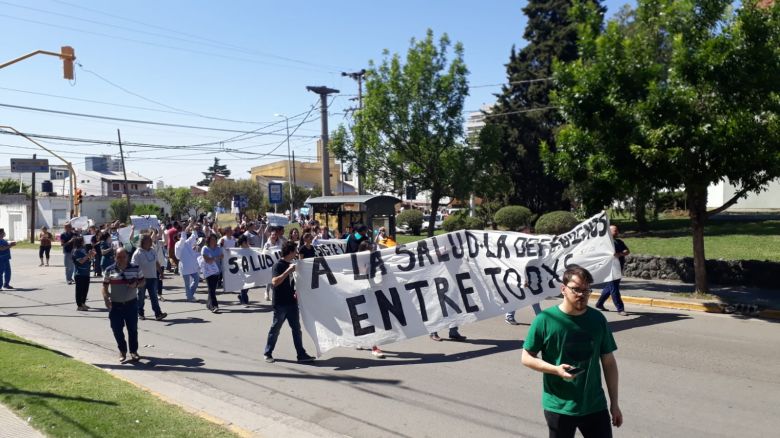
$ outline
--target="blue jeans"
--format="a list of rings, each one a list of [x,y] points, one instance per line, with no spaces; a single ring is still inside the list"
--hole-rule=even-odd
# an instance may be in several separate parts
[[[73,281],[74,272],[75,270],[75,266],[74,262],[72,258],[72,252],[64,252],[64,259],[65,273],[66,281],[71,282]]]
[[[138,349],[138,334],[137,329],[138,319],[138,305],[136,299],[123,303],[113,303],[109,312],[109,317],[111,328],[117,343],[118,350],[123,354],[128,353],[128,345],[125,339],[123,328],[127,327],[129,342],[129,349],[130,353],[137,353]]]
[[[542,312],[542,310],[539,302],[532,304],[532,308],[536,316],[537,315]],[[515,311],[511,311],[511,312],[506,313],[505,318],[506,319],[514,319],[515,315]]]
[[[10,285],[11,269],[10,258],[8,259],[0,260],[0,284],[4,287]]]
[[[288,305],[275,305],[272,325],[269,331],[267,343],[265,349],[265,355],[272,355],[274,349],[278,338],[279,333],[286,319],[292,331],[293,341],[299,359],[308,355],[307,354],[302,344],[302,337],[301,326],[299,318],[298,304],[290,304]]]
[[[144,316],[145,299],[146,291],[148,291],[153,311],[156,316],[161,314],[162,312],[159,304],[157,292],[158,280],[157,278],[146,278],[144,286],[140,287],[137,292],[138,298],[138,313],[140,316]]]
[[[186,298],[188,299],[194,299],[195,295],[199,282],[200,278],[198,272],[191,274],[183,274]]]
[[[622,300],[620,290],[619,288],[621,279],[617,279],[610,282],[603,288],[600,296],[597,302],[596,307],[603,307],[604,304],[610,295],[614,304],[618,312],[624,311],[624,304]]]

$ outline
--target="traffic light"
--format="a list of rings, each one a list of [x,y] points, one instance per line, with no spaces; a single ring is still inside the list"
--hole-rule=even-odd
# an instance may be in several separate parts
[[[76,58],[74,49],[70,46],[62,46],[60,56],[63,61],[63,68],[64,78],[70,80],[74,80],[74,62]]]
[[[82,202],[82,190],[80,189],[76,189],[74,198],[74,202],[76,205],[80,205]]]

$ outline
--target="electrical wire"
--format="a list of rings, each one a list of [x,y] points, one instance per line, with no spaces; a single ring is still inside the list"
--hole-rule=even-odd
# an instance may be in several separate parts
[[[542,78],[525,80],[515,81],[511,81],[507,83],[488,84],[476,85],[469,85],[469,88],[482,88],[499,86],[512,85],[517,85],[526,83],[530,83],[548,81],[553,79],[551,76],[546,78]]]

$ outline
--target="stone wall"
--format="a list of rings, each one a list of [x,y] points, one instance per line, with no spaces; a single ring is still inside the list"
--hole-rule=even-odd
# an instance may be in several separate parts
[[[712,284],[723,285],[738,285],[774,289],[778,288],[777,281],[773,278],[773,272],[780,272],[780,263],[776,262],[749,260],[732,261],[728,260],[707,260],[708,279]],[[695,277],[693,263],[693,258],[687,257],[683,258],[640,255],[629,255],[626,260],[624,271],[624,276],[646,279],[677,280],[693,284]]]

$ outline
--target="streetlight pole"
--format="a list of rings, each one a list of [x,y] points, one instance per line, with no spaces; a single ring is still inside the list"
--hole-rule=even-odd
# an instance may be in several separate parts
[[[357,184],[358,194],[361,195],[365,194],[363,186],[363,174],[364,170],[363,146],[358,138],[356,141],[356,146]],[[341,75],[345,77],[349,77],[358,82],[358,111],[355,117],[360,117],[360,112],[363,107],[362,85],[364,77],[366,73],[366,69],[361,69],[360,71],[352,72],[342,72]]]
[[[321,153],[322,161],[322,192],[323,196],[330,196],[331,192],[330,187],[330,176],[328,142],[328,112],[327,95],[335,93],[339,93],[339,90],[334,89],[324,86],[307,86],[306,89],[319,95],[320,96],[321,116],[321,129],[322,149]]]
[[[286,124],[286,137],[288,153],[288,181],[290,201],[290,216],[292,219],[294,210],[293,185],[292,179],[293,167],[294,165],[291,156],[290,136],[289,129],[289,119],[285,114],[276,113],[275,116],[278,117],[284,117]]]

